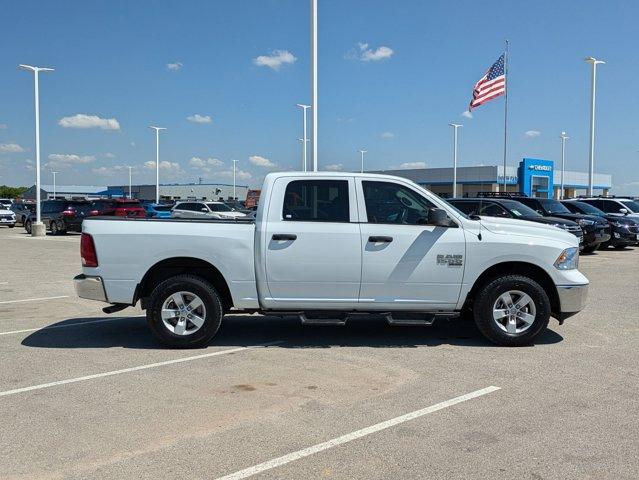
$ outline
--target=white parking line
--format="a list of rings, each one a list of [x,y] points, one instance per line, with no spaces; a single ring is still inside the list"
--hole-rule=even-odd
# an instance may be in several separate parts
[[[6,285],[10,282],[0,282],[0,285]]]
[[[18,303],[34,301],[40,301],[58,299],[65,298],[69,298],[69,295],[64,295],[60,296],[45,297],[35,298],[17,300],[5,301],[0,301],[0,304],[5,304]]]
[[[0,336],[14,334],[48,330],[62,328],[87,325],[92,324],[110,322],[129,319],[140,318],[144,317],[144,315],[140,316],[126,317],[121,317],[95,320],[79,322],[69,323],[70,324],[55,325],[43,327],[9,331],[4,332],[0,332]]]
[[[122,374],[186,362],[249,350],[257,348],[270,346],[283,343],[283,341],[277,341],[251,346],[235,348],[198,355],[149,364],[96,374],[68,379],[42,384],[19,388],[0,392],[0,397],[8,396],[31,391],[49,388],[62,385]]]
[[[501,387],[490,386],[483,389],[477,390],[425,408],[352,432],[336,438],[259,464],[216,479],[217,480],[238,480],[246,478],[300,459],[334,447],[392,427],[397,425],[455,405],[499,390]]]

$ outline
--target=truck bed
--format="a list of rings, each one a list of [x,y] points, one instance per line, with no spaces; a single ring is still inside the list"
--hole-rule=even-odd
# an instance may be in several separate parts
[[[254,243],[255,225],[253,220],[179,219],[142,219],[111,217],[93,217],[83,220],[82,231],[92,236],[98,255],[98,268],[85,269],[88,273],[103,277],[107,298],[110,303],[132,304],[135,299],[135,292],[145,274],[155,266],[169,259],[195,259],[206,262],[217,269],[228,281],[234,303],[238,308],[254,308],[258,307],[254,262]]]

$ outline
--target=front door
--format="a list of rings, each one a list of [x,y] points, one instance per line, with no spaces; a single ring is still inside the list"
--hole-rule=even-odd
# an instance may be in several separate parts
[[[266,307],[288,309],[339,308],[357,303],[361,276],[361,262],[360,227],[357,221],[357,209],[353,179],[308,179],[292,177],[282,177],[275,182],[269,206],[267,227],[264,238],[265,268],[268,291],[264,302]]]
[[[361,238],[363,253],[361,293],[359,301],[361,305],[376,309],[403,310],[432,310],[450,307],[458,302],[465,261],[465,245],[464,232],[460,225],[451,220],[450,227],[427,225],[428,210],[437,206],[409,184],[372,180],[357,180],[360,203],[365,206],[365,217],[360,215],[361,227]]]

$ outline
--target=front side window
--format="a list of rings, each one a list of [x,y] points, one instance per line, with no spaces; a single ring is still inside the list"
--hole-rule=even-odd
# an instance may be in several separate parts
[[[622,203],[624,208],[625,208],[630,211],[628,212],[635,213],[639,213],[639,203],[629,200],[621,200],[621,204]]]
[[[480,209],[479,215],[483,215],[493,217],[511,218],[509,214],[504,208],[497,204],[490,203],[484,206]]]
[[[604,200],[603,202],[603,206],[602,210],[607,213],[619,213],[619,209],[624,208],[618,202],[610,200]]]
[[[301,180],[290,182],[286,187],[283,210],[283,220],[288,221],[337,222],[350,222],[349,201],[349,186],[347,180]]]
[[[207,204],[210,210],[214,212],[228,212],[233,210],[230,207],[225,204],[219,203],[209,203]]]
[[[467,201],[451,201],[450,204],[465,214],[470,215],[476,214],[478,208],[479,202]]]
[[[434,204],[416,192],[399,184],[384,182],[362,181],[367,215],[369,223],[401,224],[410,225],[422,225],[427,223],[429,209],[435,208]]]

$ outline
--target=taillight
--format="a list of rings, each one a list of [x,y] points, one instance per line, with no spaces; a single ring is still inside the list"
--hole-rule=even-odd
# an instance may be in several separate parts
[[[97,216],[99,215],[99,211],[97,210],[91,210],[89,213],[90,216]]]
[[[74,216],[76,212],[72,209],[68,209],[62,212],[63,217],[64,216]]]
[[[93,239],[90,234],[82,233],[81,238],[80,247],[81,245],[81,259],[83,267],[98,267],[98,260]]]

